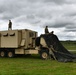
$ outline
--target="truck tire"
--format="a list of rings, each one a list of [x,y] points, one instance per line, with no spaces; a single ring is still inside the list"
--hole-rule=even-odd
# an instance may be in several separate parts
[[[15,57],[13,56],[15,55],[13,51],[9,51],[8,54],[7,54],[9,58]]]
[[[6,52],[5,51],[1,51],[0,54],[1,57],[5,57],[6,56]]]
[[[41,49],[40,54],[41,59],[44,59],[45,60],[49,58],[49,51],[45,49],[46,50],[42,50]]]

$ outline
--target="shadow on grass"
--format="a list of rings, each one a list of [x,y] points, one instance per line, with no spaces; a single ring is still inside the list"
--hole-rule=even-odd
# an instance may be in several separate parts
[[[38,55],[31,55],[27,54],[29,55],[17,55],[13,58],[24,58],[35,59],[40,59],[40,56]]]

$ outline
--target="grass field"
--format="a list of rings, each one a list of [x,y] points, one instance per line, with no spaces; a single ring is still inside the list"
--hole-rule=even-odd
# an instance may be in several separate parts
[[[34,56],[34,55],[30,57],[23,56],[25,57],[8,58],[0,58],[0,75],[76,75],[76,63],[65,63],[59,62],[52,60],[42,60],[38,57],[40,56]]]
[[[76,75],[76,63],[71,62],[69,63],[58,62],[54,60],[49,60],[51,59],[47,60],[45,60],[39,59],[41,58],[37,55],[33,55],[29,57],[25,56],[20,56],[22,57],[18,56],[20,57],[10,58],[0,58],[0,75]],[[71,44],[63,42],[61,43],[68,49],[72,50],[76,50],[76,46],[75,48],[76,45],[75,43],[73,44]]]
[[[71,50],[76,50],[76,41],[61,41],[61,42],[66,49]]]

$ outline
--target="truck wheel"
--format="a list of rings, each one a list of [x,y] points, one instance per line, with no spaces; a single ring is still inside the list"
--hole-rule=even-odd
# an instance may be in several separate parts
[[[41,50],[40,55],[41,58],[45,60],[49,58],[49,54],[48,50]]]
[[[1,57],[5,57],[6,55],[7,54],[3,51],[1,51],[0,54]]]
[[[10,58],[14,57],[14,52],[10,51],[9,53],[8,51],[8,57]]]

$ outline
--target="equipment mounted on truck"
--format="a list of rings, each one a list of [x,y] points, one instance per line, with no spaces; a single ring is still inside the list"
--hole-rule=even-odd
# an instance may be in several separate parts
[[[11,58],[12,57],[13,57],[18,54],[26,54],[24,55],[29,54],[40,54],[40,56],[43,60],[44,59],[52,58],[59,61],[66,61],[64,62],[69,61],[73,61],[73,59],[76,59],[76,56],[72,54],[62,46],[62,45],[59,41],[56,35],[49,33],[41,35],[40,36],[39,38],[37,35],[38,33],[35,31],[30,30],[26,29],[21,29],[23,30],[12,30],[0,31],[0,56],[2,57],[6,57],[6,56]]]

